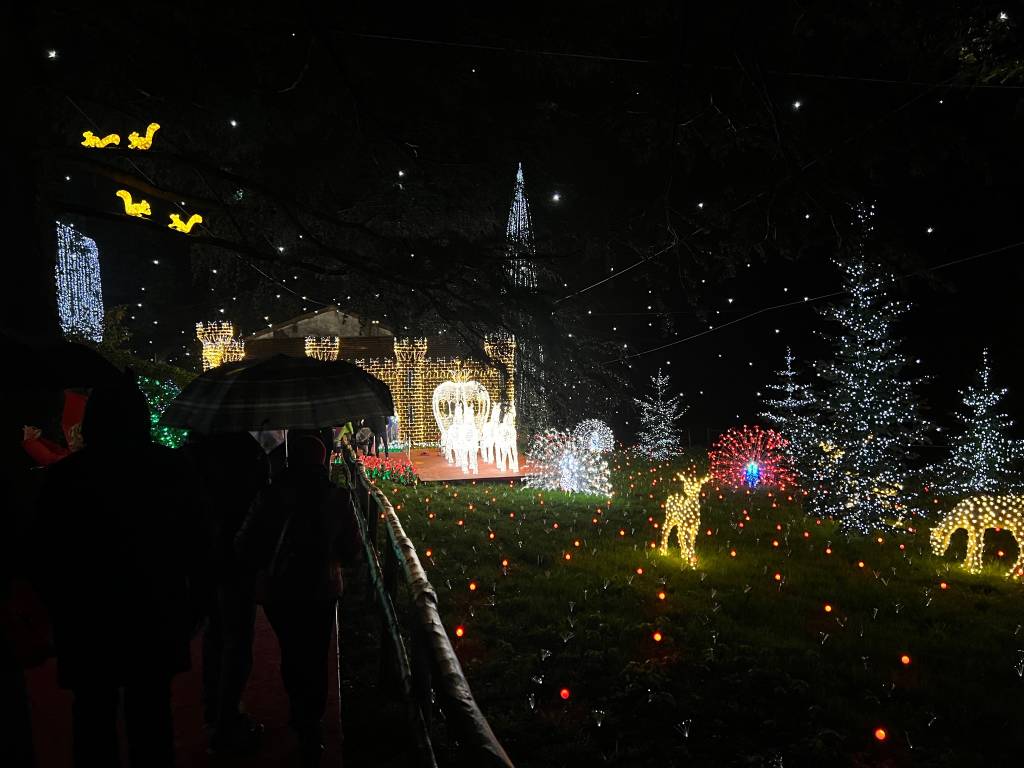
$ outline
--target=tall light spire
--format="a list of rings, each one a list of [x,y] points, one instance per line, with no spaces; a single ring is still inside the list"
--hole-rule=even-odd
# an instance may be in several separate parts
[[[531,217],[528,200],[525,191],[525,184],[522,164],[519,163],[517,171],[512,203],[510,208],[506,232],[509,254],[507,273],[512,284],[517,287],[532,290],[537,289],[537,271],[533,259],[534,249]]]

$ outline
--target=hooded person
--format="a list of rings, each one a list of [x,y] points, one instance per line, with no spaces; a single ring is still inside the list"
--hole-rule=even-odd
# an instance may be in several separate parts
[[[289,464],[256,499],[234,542],[240,562],[262,576],[263,609],[278,639],[281,652],[281,675],[289,697],[290,723],[298,735],[306,761],[316,764],[324,748],[321,722],[326,708],[328,672],[327,665],[336,603],[342,593],[341,564],[352,562],[360,548],[351,495],[331,482],[326,465],[326,448],[319,438],[304,434],[290,443]]]
[[[181,453],[151,442],[149,410],[144,396],[130,376],[92,391],[81,422],[84,448],[47,467],[29,539],[35,582],[51,614],[59,684],[73,692],[73,753],[76,766],[116,766],[120,763],[117,724],[119,697],[122,691],[128,751],[132,765],[173,766],[174,757],[170,697],[172,676],[189,668],[189,642],[194,620],[190,590],[201,559],[202,548],[198,522],[197,489],[191,468]]]

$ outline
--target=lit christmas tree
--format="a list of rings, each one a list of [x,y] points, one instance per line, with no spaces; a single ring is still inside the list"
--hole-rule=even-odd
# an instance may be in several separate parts
[[[519,321],[523,331],[522,337],[517,338],[516,373],[516,409],[520,430],[527,433],[536,432],[547,426],[549,417],[544,380],[544,350],[534,337],[535,325],[531,318],[520,315]],[[538,280],[530,208],[526,193],[523,169],[521,162],[517,169],[513,198],[510,206],[506,230],[507,255],[506,278],[513,288],[520,291],[537,292]]]
[[[1021,485],[1020,476],[1015,467],[1024,457],[1024,441],[1009,438],[1007,434],[1013,423],[1009,416],[996,410],[1008,390],[992,388],[990,379],[992,374],[986,349],[974,384],[960,393],[963,397],[963,407],[957,415],[963,429],[952,439],[950,456],[939,468],[936,488],[944,493],[969,495],[1003,493],[1019,489]]]
[[[822,456],[820,431],[813,416],[816,410],[816,399],[809,385],[800,381],[793,366],[794,360],[791,350],[787,347],[785,357],[785,367],[777,373],[779,378],[777,383],[769,384],[768,388],[778,395],[773,399],[766,399],[764,403],[765,411],[758,416],[790,441],[785,450],[799,476],[809,480],[813,474],[813,463]]]
[[[184,442],[188,434],[187,430],[164,426],[158,423],[160,418],[166,408],[180,392],[180,388],[172,381],[161,381],[140,375],[138,379],[138,386],[145,396],[150,409],[151,435],[153,440],[167,447],[174,448],[180,447]]]
[[[837,517],[844,527],[865,531],[902,517],[907,498],[905,486],[913,446],[922,439],[927,427],[918,410],[913,381],[903,377],[902,371],[909,362],[892,335],[892,326],[909,306],[889,299],[882,286],[887,280],[858,252],[838,263],[843,272],[848,303],[824,309],[821,314],[841,327],[836,337],[834,359],[817,365],[823,384],[819,398],[822,458],[813,464],[813,481],[808,506],[812,515]]]
[[[656,460],[668,458],[679,453],[681,446],[681,431],[676,424],[689,407],[682,404],[682,393],[668,398],[670,377],[659,369],[658,374],[652,377],[653,394],[634,401],[640,411],[641,430],[637,439],[639,449],[645,454]]]

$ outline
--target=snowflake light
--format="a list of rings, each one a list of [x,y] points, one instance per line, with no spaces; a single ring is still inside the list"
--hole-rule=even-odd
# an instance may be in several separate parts
[[[954,533],[963,528],[967,534],[967,550],[964,566],[970,573],[980,573],[982,566],[983,544],[984,535],[987,530],[1006,530],[1014,536],[1020,550],[1018,558],[1006,575],[1011,578],[1024,576],[1024,496],[1019,495],[997,496],[984,495],[967,498],[957,504],[931,531],[931,541],[933,552],[940,556],[945,552]]]
[[[777,487],[781,489],[793,484],[794,478],[787,451],[788,441],[775,431],[763,429],[757,425],[730,429],[718,438],[709,453],[711,475],[719,482],[736,488],[749,487]]]
[[[528,487],[605,496],[611,496],[610,472],[607,461],[581,444],[569,433],[557,430],[549,430],[534,437],[527,453],[529,471],[525,478],[525,483]]]
[[[58,314],[63,333],[68,336],[80,336],[96,342],[102,341],[104,313],[98,250],[95,241],[83,235],[74,228],[57,222],[57,248],[56,271]]]
[[[580,423],[573,431],[573,437],[583,446],[594,453],[605,453],[614,450],[614,436],[610,427],[605,423],[596,419],[587,419]]]

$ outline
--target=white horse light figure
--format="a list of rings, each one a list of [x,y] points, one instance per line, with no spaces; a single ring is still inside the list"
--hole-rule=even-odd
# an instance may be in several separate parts
[[[482,461],[486,463],[493,463],[497,461],[497,448],[496,443],[498,432],[501,426],[499,415],[500,408],[494,408],[491,412],[490,420],[484,423],[481,429],[480,438],[480,451]]]
[[[513,407],[506,413],[497,429],[495,440],[495,462],[499,471],[506,471],[519,472],[517,444],[517,434],[515,426],[515,412]]]
[[[463,414],[463,420],[461,424],[453,424],[448,431],[449,439],[453,444],[457,462],[464,473],[478,474],[478,451],[480,439],[480,434],[475,423],[473,407],[468,404]]]

